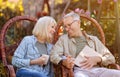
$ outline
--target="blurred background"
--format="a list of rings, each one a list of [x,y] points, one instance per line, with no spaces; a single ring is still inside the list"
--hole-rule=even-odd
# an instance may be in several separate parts
[[[49,15],[55,18],[57,22],[58,21],[59,21],[62,16],[63,15],[68,12],[73,10],[78,9],[76,8],[82,9],[89,12],[89,14],[92,18],[96,19],[101,26],[105,34],[106,41],[106,45],[109,49],[116,57],[118,63],[120,64],[118,59],[120,55],[120,21],[119,23],[120,15],[120,0],[0,0],[0,30],[1,30],[3,26],[7,21],[13,17],[18,16],[22,16],[22,15],[34,17],[38,18],[42,16]],[[14,43],[13,39],[16,40],[18,40],[15,38],[20,38],[20,37],[25,35],[27,32],[27,34],[31,34],[31,32],[30,32],[32,28],[28,25],[32,25],[29,23],[23,22],[24,26],[24,28],[21,29],[22,28],[18,25],[22,23],[15,23],[16,27],[14,28],[12,27],[8,32],[6,36],[7,39],[6,44],[10,45],[10,44]],[[96,31],[97,30],[92,28],[87,25],[91,25],[91,22],[84,20],[84,22],[82,22],[82,29],[84,29],[87,31],[91,30],[93,34],[97,34]],[[28,31],[24,31],[24,29],[25,28],[29,28],[29,30]],[[23,30],[22,32],[18,32],[20,31],[17,29],[19,29]],[[14,36],[15,35],[17,36]]]

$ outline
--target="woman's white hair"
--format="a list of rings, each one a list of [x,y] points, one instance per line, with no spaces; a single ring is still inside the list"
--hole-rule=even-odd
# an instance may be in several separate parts
[[[69,13],[64,16],[63,19],[68,17],[72,17],[74,21],[75,20],[80,20],[80,16],[76,13],[72,11],[72,12]]]
[[[40,18],[39,18],[33,29],[32,33],[34,34],[32,35],[36,35],[35,36],[40,38],[41,39],[46,39],[48,42],[49,37],[47,27],[51,24],[49,23],[54,23],[56,25],[57,24],[55,20],[53,20],[55,19],[49,16],[45,16]]]

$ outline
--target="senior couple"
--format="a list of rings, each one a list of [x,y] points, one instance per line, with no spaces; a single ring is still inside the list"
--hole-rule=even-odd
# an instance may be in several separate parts
[[[51,16],[46,16],[39,18],[32,31],[33,35],[24,37],[20,44],[16,50],[12,59],[12,63],[16,68],[17,66],[16,77],[54,77],[54,73],[52,65],[52,63],[57,64],[61,64],[68,68],[72,68],[74,72],[74,77],[120,77],[120,71],[118,70],[112,69],[108,69],[103,67],[99,67],[99,64],[101,64],[105,66],[112,63],[115,63],[115,59],[113,55],[110,52],[101,42],[97,37],[86,34],[82,32],[80,28],[81,24],[80,17],[77,13],[73,12],[69,12],[71,13],[66,14],[63,18],[64,29],[66,30],[67,34],[65,34],[59,37],[59,38],[55,45],[52,45],[53,37],[54,37],[55,29],[57,24],[53,17],[49,17]],[[74,64],[74,60],[77,56],[82,50],[86,45],[90,47],[100,54],[102,55],[100,56],[95,56],[89,57],[91,56],[85,56],[85,60],[81,62],[79,67],[78,66]],[[48,62],[46,63],[46,54],[47,56],[49,55],[48,59],[49,58]]]

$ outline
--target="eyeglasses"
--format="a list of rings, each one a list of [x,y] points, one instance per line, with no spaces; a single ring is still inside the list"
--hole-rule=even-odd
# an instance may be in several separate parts
[[[76,21],[78,20],[75,20],[69,24],[68,24],[63,27],[67,28],[65,27],[69,27]]]

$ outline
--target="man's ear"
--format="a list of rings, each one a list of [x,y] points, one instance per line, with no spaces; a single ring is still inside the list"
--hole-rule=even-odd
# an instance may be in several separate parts
[[[81,24],[81,21],[80,20],[76,21],[79,23],[77,24]]]

